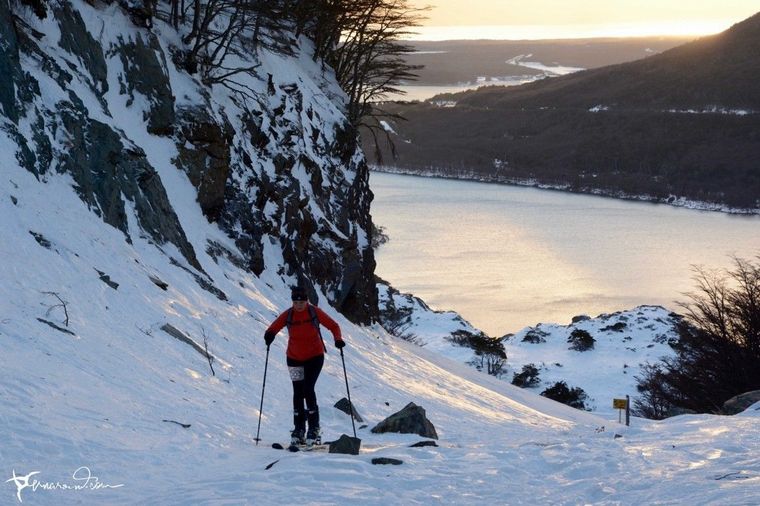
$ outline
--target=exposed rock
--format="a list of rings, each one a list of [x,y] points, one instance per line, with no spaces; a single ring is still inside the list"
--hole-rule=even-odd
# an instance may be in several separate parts
[[[167,290],[169,285],[161,280],[161,279],[153,275],[149,276],[150,281],[160,288],[165,291]]]
[[[182,269],[192,276],[201,288],[214,295],[220,300],[227,301],[228,299],[227,295],[220,289],[214,285],[210,277],[207,277],[206,273],[202,271],[204,275],[199,274],[189,269],[173,258],[170,258],[170,263],[173,265]]]
[[[110,276],[103,272],[99,270],[95,269],[96,271],[99,275],[99,279],[109,286],[115,290],[119,289],[118,288],[119,284],[111,280]]]
[[[52,243],[46,238],[41,234],[33,231],[29,231],[29,232],[39,244],[43,247],[47,249],[52,250]]]
[[[207,354],[206,350],[191,338],[175,327],[167,323],[162,326],[161,330],[178,340],[189,345],[206,359],[209,359],[215,362],[216,358],[213,354]]]
[[[52,322],[41,318],[37,318],[38,321],[47,325],[57,330],[66,334],[74,336],[76,335],[75,333]]]
[[[758,401],[760,401],[760,390],[755,390],[738,395],[726,401],[723,405],[722,412],[727,415],[734,415],[742,412]]]
[[[102,217],[105,222],[121,230],[129,240],[128,222],[122,195],[133,202],[140,226],[159,244],[170,242],[175,244],[192,266],[201,270],[193,248],[189,242],[169,201],[163,184],[142,149],[130,144],[108,125],[88,117],[87,110],[78,98],[70,93],[71,102],[58,103],[58,113],[67,132],[70,144],[65,152],[60,153],[61,168],[72,175],[76,183],[75,189],[92,210]]]
[[[55,16],[59,23],[60,29],[60,38],[59,45],[73,56],[80,60],[89,73],[91,79],[90,84],[97,97],[108,92],[107,73],[107,67],[102,47],[90,34],[78,11],[67,1],[53,3]]]
[[[413,433],[425,437],[435,439],[439,439],[433,424],[427,419],[425,409],[413,403],[410,403],[400,411],[390,416],[375,426],[371,431],[373,433],[385,433],[389,432],[396,433]]]
[[[218,120],[211,116],[207,107],[182,107],[177,112],[181,131],[177,144],[179,155],[175,162],[180,169],[186,172],[191,182],[198,190],[197,199],[206,217],[212,221],[217,221],[225,204],[225,190],[230,172],[231,156],[230,152],[234,131],[226,119]]]
[[[147,34],[147,44],[143,39],[141,32],[137,32],[134,40],[128,42],[121,39],[121,44],[117,49],[125,71],[123,76],[126,80],[126,89],[121,91],[129,95],[128,106],[134,101],[136,92],[144,96],[150,104],[150,109],[144,113],[148,132],[158,135],[170,135],[173,131],[173,126],[175,121],[174,100],[166,67],[166,60],[157,37],[153,34]]]
[[[413,448],[426,447],[438,447],[437,443],[434,441],[420,441],[409,446]]]
[[[359,454],[361,443],[361,439],[355,438],[344,434],[337,440],[329,443],[329,453],[335,453],[357,455]]]
[[[231,172],[225,195],[225,207],[220,218],[220,225],[231,234],[254,272],[263,271],[263,243],[271,239],[277,241],[286,265],[285,275],[298,280],[312,294],[317,290],[327,295],[331,304],[355,323],[369,323],[378,319],[377,293],[373,277],[375,263],[371,243],[371,220],[369,209],[372,196],[368,183],[368,168],[349,131],[345,124],[338,125],[335,132],[323,132],[325,125],[335,125],[334,121],[321,117],[318,109],[306,109],[305,100],[297,84],[273,84],[274,91],[263,111],[247,108],[241,119],[244,132],[235,137]],[[331,135],[339,137],[335,142]]]
[[[137,26],[149,28],[153,25],[152,20],[154,7],[156,4],[150,0],[119,0],[119,3],[129,16],[131,21]]]
[[[225,258],[233,265],[241,269],[245,270],[247,267],[245,260],[238,255],[231,251],[223,245],[215,241],[209,240],[207,242],[206,252],[217,264],[219,258]]]
[[[397,459],[384,457],[377,458],[373,458],[371,461],[373,465],[402,465],[403,461]]]
[[[265,271],[265,244],[282,250],[285,265],[277,274],[303,282],[311,294],[325,294],[331,304],[354,322],[369,324],[378,318],[370,208],[369,169],[357,141],[357,133],[346,120],[336,119],[343,104],[319,94],[307,93],[299,79],[283,82],[284,76],[271,75],[265,96],[218,92],[197,81],[197,89],[182,98],[182,109],[177,109],[169,75],[172,63],[166,59],[160,33],[133,27],[121,34],[111,26],[91,23],[103,13],[66,0],[48,5],[61,36],[53,42],[29,26],[16,30],[8,0],[0,0],[0,114],[11,119],[2,126],[16,148],[18,162],[43,182],[49,170],[71,174],[78,196],[104,221],[122,231],[129,242],[142,232],[157,245],[175,244],[195,272],[195,281],[224,301],[226,296],[204,272],[171,205],[160,177],[143,150],[143,136],[132,137],[118,117],[111,121],[109,85],[126,97],[128,107],[144,106],[144,117],[149,133],[176,136],[177,155],[173,162],[186,173],[196,189],[202,211],[233,239],[242,256],[209,246],[213,258],[222,256],[258,275]],[[140,26],[150,27],[154,7],[140,0],[118,0]],[[25,61],[34,62],[34,76],[44,76],[45,87],[20,66]],[[97,102],[81,94],[82,84],[91,89]],[[129,230],[132,208],[140,230]],[[27,115],[22,128],[18,125],[21,114]],[[106,48],[100,40],[111,41]]]
[[[16,101],[16,82],[22,74],[19,62],[18,42],[12,14],[8,0],[0,0],[0,108],[5,116],[15,123],[18,121],[18,113]]]
[[[348,399],[344,397],[337,402],[334,407],[345,413],[349,415],[353,414],[354,419],[358,422],[362,422],[364,421],[358,413],[352,403],[349,403]]]

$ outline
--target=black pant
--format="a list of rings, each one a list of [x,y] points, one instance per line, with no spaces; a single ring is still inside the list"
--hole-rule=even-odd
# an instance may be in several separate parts
[[[324,356],[320,355],[302,362],[288,357],[287,363],[290,372],[293,388],[294,425],[297,430],[304,429],[307,416],[304,406],[308,409],[308,419],[310,428],[315,428],[319,426],[319,414],[315,389],[315,385],[324,363]]]

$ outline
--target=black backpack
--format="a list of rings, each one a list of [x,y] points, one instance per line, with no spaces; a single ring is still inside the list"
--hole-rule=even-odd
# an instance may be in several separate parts
[[[312,325],[316,328],[318,334],[322,342],[325,353],[327,352],[326,346],[323,338],[321,332],[320,325],[317,314],[315,308],[311,304],[307,304],[307,308],[309,313]],[[289,332],[291,326],[293,322],[293,310],[294,309],[290,308],[287,313],[286,326]]]

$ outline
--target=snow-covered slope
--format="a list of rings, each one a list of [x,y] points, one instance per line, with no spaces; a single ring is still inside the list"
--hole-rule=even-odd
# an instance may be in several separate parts
[[[83,206],[64,176],[41,186],[31,174],[19,168],[2,173],[13,184],[3,186],[0,205],[5,240],[0,245],[0,337],[3,347],[0,465],[7,477],[29,475],[40,484],[83,485],[87,470],[103,484],[122,487],[93,489],[21,489],[23,504],[343,504],[354,501],[369,504],[479,504],[485,501],[506,504],[635,504],[645,503],[754,504],[760,500],[760,405],[736,417],[685,416],[658,423],[635,419],[627,430],[610,420],[560,405],[417,346],[394,339],[377,327],[356,327],[327,306],[343,327],[348,345],[345,354],[352,398],[369,427],[357,429],[365,450],[359,455],[292,454],[268,448],[271,442],[285,440],[291,423],[290,383],[284,361],[284,338],[276,340],[270,353],[259,447],[254,443],[265,360],[261,333],[278,310],[288,305],[285,288],[267,272],[259,279],[223,260],[206,264],[209,275],[228,296],[226,302],[199,288],[194,279],[146,239],[138,237],[132,245]],[[370,434],[371,426],[411,401],[424,406],[439,435],[438,447],[408,448],[418,436]],[[339,355],[331,348],[318,386],[327,440],[351,431],[350,419],[330,406],[346,393]],[[202,345],[204,334],[216,360],[214,377],[204,356],[160,329],[168,322]],[[213,226],[188,211],[180,217],[194,222],[197,233],[225,240]],[[0,489],[6,504],[16,503],[16,483],[7,481]],[[399,467],[373,466],[370,459],[382,456],[403,460]],[[47,291],[56,291],[67,304],[69,326],[57,301]],[[95,268],[107,274],[116,289],[103,282]],[[150,275],[168,284],[165,292],[149,279]],[[39,320],[52,322],[68,332],[57,330]],[[40,213],[57,220],[39,220]]]
[[[575,322],[568,325],[542,324],[524,329],[514,335],[507,337],[504,344],[508,355],[509,379],[516,373],[520,373],[525,365],[533,364],[539,370],[538,383],[531,388],[538,393],[560,381],[565,381],[569,387],[581,387],[588,396],[586,407],[596,412],[612,412],[612,398],[624,398],[627,394],[633,399],[637,396],[636,377],[641,375],[641,365],[658,363],[663,357],[671,357],[675,355],[672,345],[678,342],[676,327],[681,318],[660,306],[640,306],[630,310],[600,315],[593,319],[583,316],[575,318]],[[568,340],[576,331],[586,331],[594,340],[593,347],[585,351],[576,351]]]
[[[594,318],[583,315],[577,316],[569,325],[543,324],[526,328],[498,339],[502,342],[507,358],[505,366],[497,376],[509,382],[527,366],[536,367],[537,374],[529,388],[537,394],[561,381],[565,382],[569,388],[581,388],[587,396],[585,403],[586,409],[605,414],[613,413],[612,399],[628,396],[633,400],[637,398],[636,377],[641,375],[643,364],[654,364],[675,354],[671,345],[678,342],[677,326],[682,317],[659,306],[641,306],[625,311],[599,315]],[[453,311],[434,311],[420,299],[410,294],[402,294],[384,282],[377,282],[383,325],[395,334],[457,362],[473,364],[478,363],[474,348],[452,343],[452,334],[459,332],[478,334],[483,333]],[[594,340],[593,347],[583,351],[576,350],[569,340],[574,332],[585,331]]]
[[[421,299],[410,294],[401,293],[385,282],[378,282],[378,297],[381,310],[381,321],[386,329],[389,329],[397,336],[445,356],[450,359],[466,363],[472,360],[474,356],[473,350],[467,347],[454,345],[450,340],[453,333],[460,331],[475,333],[480,332],[454,311],[434,311]]]

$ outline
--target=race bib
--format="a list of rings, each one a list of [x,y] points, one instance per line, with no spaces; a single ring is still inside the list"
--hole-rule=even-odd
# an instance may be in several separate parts
[[[304,367],[288,367],[291,380],[295,382],[296,381],[300,381],[304,380],[305,376]]]

